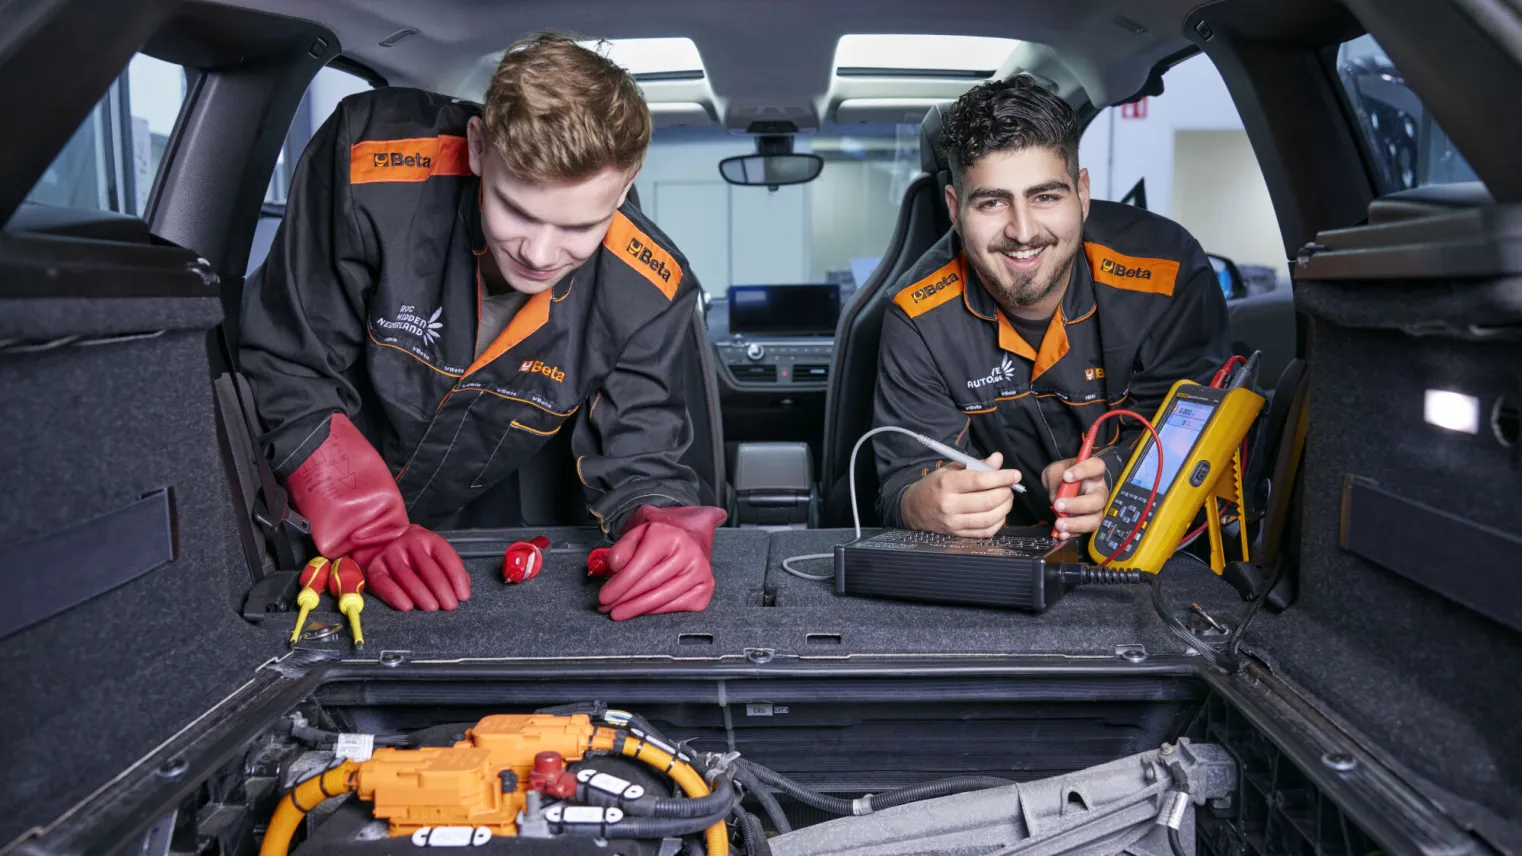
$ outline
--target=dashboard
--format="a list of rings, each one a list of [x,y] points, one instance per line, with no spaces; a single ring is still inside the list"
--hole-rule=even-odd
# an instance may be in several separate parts
[[[706,315],[709,340],[714,352],[726,444],[749,442],[807,442],[817,456],[822,443],[826,391],[834,353],[834,331],[845,296],[838,285],[747,286],[731,288],[727,296],[710,300]]]
[[[824,391],[828,379],[834,347],[834,332],[842,306],[841,286],[834,284],[800,284],[796,285],[754,285],[730,287],[726,298],[711,302],[708,315],[709,336],[715,350],[722,383],[735,390]]]

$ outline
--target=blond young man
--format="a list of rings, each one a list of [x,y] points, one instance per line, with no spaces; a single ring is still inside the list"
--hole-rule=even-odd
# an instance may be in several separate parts
[[[314,137],[294,173],[286,214],[267,259],[245,289],[239,359],[255,393],[265,447],[325,557],[351,556],[365,570],[368,590],[396,609],[453,609],[470,595],[470,579],[454,549],[432,530],[442,525],[516,525],[516,511],[492,491],[563,428],[571,431],[577,465],[563,477],[581,480],[589,506],[614,543],[599,608],[617,620],[651,613],[704,610],[712,596],[711,539],[725,512],[699,506],[697,477],[679,459],[693,436],[680,385],[683,338],[700,288],[683,255],[627,198],[649,144],[651,123],[643,97],[629,73],[568,38],[543,34],[512,44],[497,67],[482,106],[415,89],[385,88],[346,98]]]

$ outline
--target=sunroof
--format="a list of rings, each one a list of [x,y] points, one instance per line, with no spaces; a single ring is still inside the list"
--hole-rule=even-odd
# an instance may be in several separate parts
[[[841,37],[836,48],[835,74],[844,77],[879,76],[912,76],[964,78],[985,78],[991,76],[1020,42],[1014,39],[973,36],[852,34]]]
[[[645,81],[702,79],[704,75],[702,61],[696,45],[691,39],[682,37],[615,39],[581,42],[584,46],[597,50],[628,71],[638,80]]]

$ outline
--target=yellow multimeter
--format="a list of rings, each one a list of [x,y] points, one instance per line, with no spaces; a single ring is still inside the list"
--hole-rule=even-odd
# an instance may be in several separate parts
[[[1145,433],[1110,497],[1102,523],[1089,542],[1090,557],[1113,568],[1157,573],[1176,550],[1202,506],[1206,506],[1212,547],[1212,569],[1219,575],[1225,567],[1216,496],[1240,505],[1242,495],[1240,445],[1266,402],[1262,396],[1245,387],[1222,389],[1183,379],[1175,383],[1152,421],[1162,445],[1162,473],[1150,511],[1145,511],[1158,470],[1157,444]],[[1241,526],[1243,558],[1247,559],[1247,526]],[[1141,528],[1133,538],[1131,534],[1141,519]]]

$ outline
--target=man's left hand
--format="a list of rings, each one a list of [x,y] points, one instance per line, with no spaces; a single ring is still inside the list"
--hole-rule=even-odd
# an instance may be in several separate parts
[[[1059,537],[1065,540],[1078,535],[1096,531],[1102,522],[1109,494],[1106,478],[1107,471],[1103,460],[1096,456],[1080,462],[1073,458],[1049,464],[1042,473],[1042,480],[1047,489],[1055,511],[1067,514],[1065,518],[1058,517],[1055,527]],[[1080,482],[1079,495],[1058,500],[1057,494],[1062,483]]]
[[[645,506],[638,510],[623,535],[607,555],[607,566],[612,575],[599,592],[599,610],[620,621],[642,615],[704,610],[709,603],[715,589],[711,567],[712,530],[728,516],[722,509],[704,507],[660,508]]]

